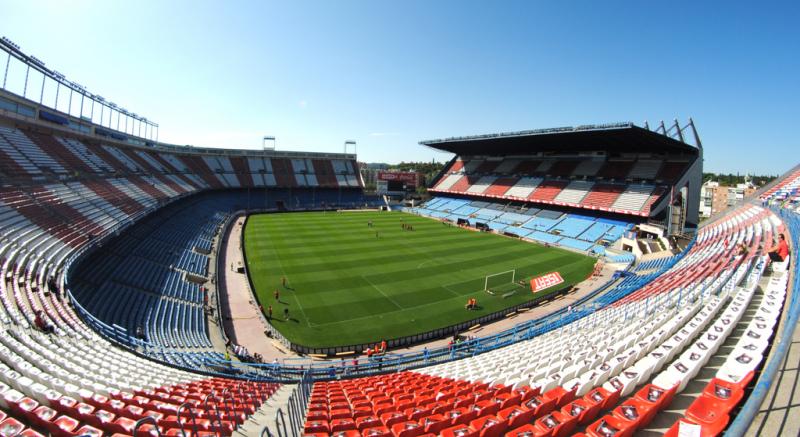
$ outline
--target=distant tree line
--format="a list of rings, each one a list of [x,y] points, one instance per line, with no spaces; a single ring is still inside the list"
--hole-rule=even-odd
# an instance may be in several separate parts
[[[703,173],[703,182],[709,181],[709,180],[718,182],[724,186],[734,186],[740,183],[744,183],[746,175],[727,173],[729,174],[719,173]],[[747,177],[753,184],[760,187],[768,183],[778,177],[780,175],[763,175],[757,176],[751,175]]]

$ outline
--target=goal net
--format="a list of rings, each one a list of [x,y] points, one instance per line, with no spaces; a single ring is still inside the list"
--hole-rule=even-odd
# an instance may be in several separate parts
[[[516,270],[515,269],[507,271],[488,275],[485,278],[485,282],[484,291],[490,292],[495,291],[506,291],[515,288]]]

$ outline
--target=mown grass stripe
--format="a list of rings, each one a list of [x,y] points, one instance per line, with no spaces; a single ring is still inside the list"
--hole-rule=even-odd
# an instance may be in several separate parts
[[[435,220],[399,213],[366,213],[352,214],[327,212],[256,215],[251,217],[245,230],[245,247],[248,258],[248,269],[260,300],[264,306],[272,304],[274,314],[281,315],[284,307],[289,306],[292,317],[291,321],[275,320],[274,325],[291,341],[313,347],[356,344],[409,335],[467,320],[525,302],[533,297],[529,292],[517,293],[506,300],[482,292],[484,275],[516,268],[518,279],[556,270],[560,272],[568,285],[583,280],[591,271],[594,262],[592,258],[559,249],[530,244],[496,235],[472,232],[444,225]],[[480,311],[466,312],[463,305],[468,296],[479,299]],[[280,288],[281,276],[287,277],[292,290]],[[277,288],[282,292],[281,302],[275,302],[272,293]],[[414,231],[402,231],[401,223],[413,225]],[[366,225],[371,219],[373,227]]]

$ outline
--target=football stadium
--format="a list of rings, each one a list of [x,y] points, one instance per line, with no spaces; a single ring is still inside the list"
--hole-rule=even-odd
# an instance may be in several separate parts
[[[5,68],[0,97],[0,436],[289,436],[396,437],[797,435],[798,323],[800,304],[796,259],[800,236],[800,167],[791,155],[772,161],[778,177],[703,218],[705,150],[702,121],[614,122],[558,127],[422,139],[414,147],[448,158],[438,171],[413,191],[396,182],[406,176],[381,169],[378,184],[398,188],[381,192],[365,181],[369,171],[351,139],[341,152],[300,147],[285,150],[266,134],[257,148],[198,147],[159,140],[159,124],[89,91],[4,37],[0,49]],[[25,76],[22,90],[8,80]],[[180,109],[182,102],[152,102]]]

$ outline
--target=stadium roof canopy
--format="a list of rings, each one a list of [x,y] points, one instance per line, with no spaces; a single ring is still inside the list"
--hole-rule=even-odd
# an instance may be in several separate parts
[[[421,141],[419,144],[460,155],[522,155],[537,152],[574,152],[603,150],[610,152],[636,152],[698,154],[698,148],[667,135],[637,126],[632,123],[616,123],[601,125],[587,125],[575,127],[565,127],[460,137]]]

